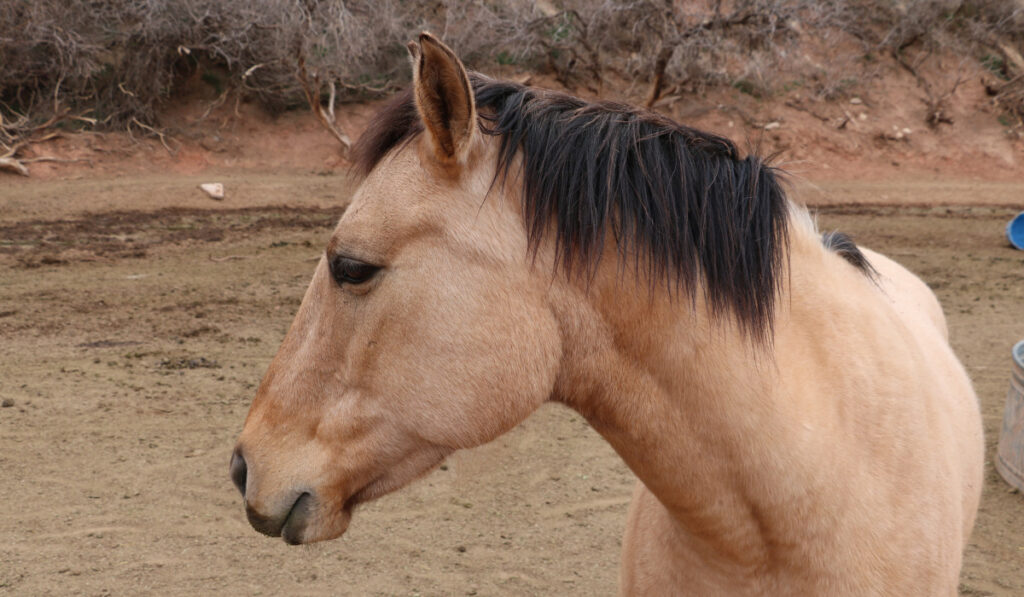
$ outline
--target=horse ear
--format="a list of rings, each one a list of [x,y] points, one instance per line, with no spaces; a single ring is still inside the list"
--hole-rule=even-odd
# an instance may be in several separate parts
[[[408,47],[413,61],[413,85],[415,101],[419,115],[431,140],[436,157],[446,163],[456,163],[464,160],[476,127],[476,111],[474,97],[465,68],[454,52],[431,34],[424,32],[419,37],[419,43],[410,43]]]

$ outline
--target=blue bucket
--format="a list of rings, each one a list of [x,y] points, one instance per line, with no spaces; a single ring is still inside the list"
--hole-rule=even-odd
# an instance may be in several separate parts
[[[1021,212],[1007,224],[1006,231],[1007,237],[1010,243],[1017,249],[1024,250],[1024,212]]]

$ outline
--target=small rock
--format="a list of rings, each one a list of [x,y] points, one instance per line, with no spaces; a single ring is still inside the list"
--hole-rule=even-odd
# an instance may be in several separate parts
[[[12,407],[15,405],[15,401],[13,399],[9,398],[5,398],[0,403],[0,407],[9,408],[7,407]]]
[[[868,116],[866,115],[868,114],[861,112],[858,116],[859,120],[866,120]]]
[[[903,127],[902,132],[904,135],[908,135],[912,133],[912,130],[909,128],[904,128]]]
[[[776,121],[775,121],[767,123],[763,126],[764,130],[773,130],[777,129],[781,127],[781,123]]]
[[[199,188],[207,194],[210,198],[217,200],[223,200],[224,196],[224,188],[222,183],[204,183],[199,185]]]
[[[856,105],[860,105],[864,103],[863,102],[861,98],[857,97],[854,97],[849,100],[850,104]]]

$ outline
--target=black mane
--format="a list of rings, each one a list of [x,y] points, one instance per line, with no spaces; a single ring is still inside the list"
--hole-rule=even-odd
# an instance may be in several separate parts
[[[755,156],[742,157],[729,139],[686,127],[652,112],[609,102],[592,103],[569,95],[493,80],[474,73],[470,76],[484,133],[499,138],[496,180],[521,180],[523,215],[531,246],[536,248],[550,228],[554,230],[558,260],[566,272],[594,272],[609,230],[623,259],[629,259],[652,280],[661,280],[694,296],[701,284],[713,314],[733,312],[743,330],[761,339],[770,337],[775,299],[782,284],[788,238],[788,203],[773,170]],[[354,164],[366,175],[393,149],[406,143],[422,131],[410,89],[395,97],[372,121],[354,148]],[[521,156],[521,171],[513,172],[517,156]]]
[[[845,234],[838,231],[827,232],[822,234],[822,244],[826,249],[834,252],[859,270],[869,278],[875,280],[879,275],[877,271],[853,240],[852,238]]]

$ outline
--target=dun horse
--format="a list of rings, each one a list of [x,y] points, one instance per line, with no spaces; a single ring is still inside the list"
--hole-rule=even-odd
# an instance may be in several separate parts
[[[614,447],[639,479],[628,514],[620,574],[622,593],[640,595],[953,595],[981,489],[983,448],[979,409],[969,380],[946,340],[945,321],[932,291],[902,267],[839,236],[820,237],[804,210],[788,203],[773,171],[754,156],[742,157],[730,141],[628,106],[598,103],[467,73],[457,56],[427,33],[411,45],[414,85],[381,112],[359,141],[355,158],[366,176],[328,243],[292,325],[258,389],[230,466],[254,529],[297,545],[343,535],[357,506],[421,478],[456,450],[479,446],[510,430],[547,400],[575,408]]]

